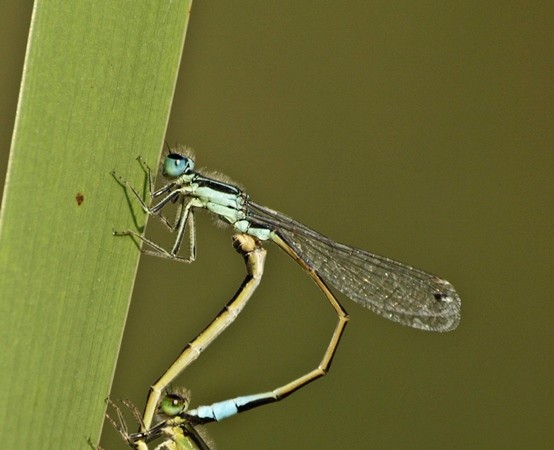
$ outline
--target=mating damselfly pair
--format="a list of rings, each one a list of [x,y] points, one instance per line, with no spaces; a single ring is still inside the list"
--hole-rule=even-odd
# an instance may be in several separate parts
[[[113,232],[117,235],[132,235],[148,246],[142,252],[184,262],[193,262],[196,256],[194,213],[196,209],[206,209],[234,228],[234,247],[245,260],[247,275],[236,294],[217,317],[196,338],[189,342],[179,357],[150,389],[139,433],[131,435],[131,443],[145,450],[150,430],[164,425],[152,424],[161,396],[170,383],[236,318],[260,282],[266,253],[262,246],[264,241],[272,241],[301,266],[321,290],[337,315],[337,323],[321,362],[315,369],[269,392],[224,401],[205,408],[198,416],[194,416],[201,409],[186,413],[200,423],[220,420],[248,409],[283,399],[293,392],[327,373],[349,316],[329,288],[327,283],[353,300],[387,319],[418,329],[443,332],[455,329],[460,319],[460,298],[450,283],[436,276],[393,260],[342,244],[337,243],[283,214],[253,202],[245,192],[221,176],[204,174],[197,170],[190,151],[168,153],[162,164],[162,174],[168,182],[155,191],[153,173],[142,158],[138,158],[147,175],[151,199],[160,199],[154,206],[148,206],[136,189],[125,180],[116,176],[121,183],[132,192],[146,213],[159,218],[176,236],[172,248],[167,250],[135,231]],[[162,215],[163,207],[174,202],[177,207],[175,219],[170,221]],[[179,255],[188,228],[189,238],[189,256],[185,258]]]

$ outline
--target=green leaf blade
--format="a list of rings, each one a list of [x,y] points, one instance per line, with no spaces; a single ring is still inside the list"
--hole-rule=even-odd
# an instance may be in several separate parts
[[[169,114],[189,13],[191,1],[131,2],[64,2],[44,0],[35,3],[0,219],[0,337],[3,347],[0,381],[3,393],[0,397],[2,448],[34,448],[39,440],[46,448],[87,448],[87,438],[97,441],[103,422],[104,399],[108,396],[134,279],[139,253],[128,241],[112,238],[112,229],[133,227],[132,215],[121,189],[109,173],[114,169],[135,176],[133,182],[142,183],[133,158],[141,153],[149,162],[158,158]]]

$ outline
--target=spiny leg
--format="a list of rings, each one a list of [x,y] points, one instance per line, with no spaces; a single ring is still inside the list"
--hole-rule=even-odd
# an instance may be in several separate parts
[[[153,195],[155,187],[154,182],[154,178],[152,175],[152,171],[151,169],[142,156],[139,155],[136,159],[139,163],[143,169],[147,176],[147,178],[149,189],[149,194],[152,199]]]
[[[158,244],[147,238],[143,235],[133,230],[117,231],[113,231],[113,236],[133,236],[140,240],[153,249],[149,250],[141,248],[142,253],[155,256],[187,263],[195,262],[196,256],[196,231],[194,218],[194,214],[191,203],[187,203],[183,209],[182,207],[181,215],[178,219],[179,227],[176,240],[170,252]],[[189,258],[184,257],[178,256],[188,223],[189,234]]]
[[[174,186],[173,182],[167,184],[155,192],[150,191],[152,187],[150,179],[149,181],[149,195],[152,199],[166,193],[170,193],[166,197],[153,207],[149,207],[144,201],[142,197],[135,187],[127,180],[114,171],[110,173],[120,185],[130,190],[137,200],[145,213],[151,215],[158,214],[159,210],[166,204],[174,200],[180,193],[171,190]]]
[[[169,183],[158,190],[153,192],[154,183],[151,170],[144,160],[140,156],[137,158],[147,175],[149,190],[149,194],[151,198],[156,198],[164,194],[167,194],[159,203],[152,207],[148,207],[136,189],[126,180],[113,171],[112,174],[121,185],[132,192],[138,201],[141,207],[146,214],[159,218],[166,227],[172,232],[177,231],[177,235],[175,241],[171,250],[169,251],[142,235],[132,230],[118,231],[114,231],[114,236],[134,236],[142,241],[154,250],[141,250],[143,253],[151,255],[188,263],[193,262],[196,257],[196,251],[195,240],[196,242],[194,217],[192,207],[195,206],[189,199],[178,191],[172,190],[174,186],[173,183]],[[175,217],[172,224],[161,213],[162,208],[170,202],[178,202]],[[187,226],[189,231],[189,258],[178,256]]]
[[[153,172],[142,156],[137,156],[137,160],[146,174],[149,188],[149,195],[151,199],[157,198],[168,191],[167,186],[171,186],[171,183],[156,191],[155,188],[155,181],[152,175]],[[154,215],[159,218],[166,227],[172,232],[178,230],[181,213],[181,209],[184,207],[185,197],[181,195],[177,208],[174,219],[172,224],[158,209],[158,212],[153,214],[150,207],[146,212],[151,215]],[[138,195],[129,183],[125,183],[133,192],[136,197]]]
[[[160,202],[152,207],[150,207],[146,204],[138,190],[127,180],[114,171],[111,172],[112,175],[120,185],[129,190],[137,200],[143,211],[147,214],[157,216],[167,228],[173,231],[176,229],[176,225],[180,212],[181,204],[178,206],[175,219],[172,224],[160,211],[168,202],[174,202],[179,198],[179,193],[172,190],[174,186],[174,183],[168,183],[156,191],[154,191],[154,181],[151,170],[142,157],[138,156],[137,159],[141,165],[147,176],[148,188],[148,194],[151,200],[164,194],[168,194]]]
[[[113,418],[106,411],[105,416],[112,426],[121,436],[129,445],[133,446],[133,442],[128,431],[128,427],[122,412],[119,406],[109,398],[106,400],[109,406],[111,406],[114,410],[116,412],[117,420]],[[121,401],[125,406],[130,409],[135,419],[140,424],[142,424],[142,419],[140,413],[134,404],[129,401]]]
[[[150,389],[143,418],[144,423],[140,431],[145,432],[150,428],[161,394],[165,388],[209,346],[236,318],[248,301],[259,284],[263,273],[266,252],[257,240],[247,234],[238,234],[233,236],[233,245],[236,251],[244,257],[247,273],[240,287],[234,296],[216,317],[198,336],[188,343],[180,355],[170,367]]]
[[[196,241],[196,231],[194,217],[193,202],[190,201],[184,205],[179,216],[175,223],[177,234],[174,244],[170,253],[172,256],[177,257],[184,239],[185,231],[188,225],[189,235],[189,261],[186,262],[193,262],[196,257],[196,249],[195,245]]]

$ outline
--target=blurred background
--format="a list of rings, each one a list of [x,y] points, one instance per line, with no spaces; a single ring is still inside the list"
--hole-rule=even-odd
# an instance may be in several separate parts
[[[410,2],[220,1],[194,3],[167,138],[169,144],[187,144],[195,149],[197,165],[224,173],[243,185],[255,201],[282,211],[338,241],[392,257],[440,275],[455,284],[462,298],[462,322],[455,332],[442,335],[413,330],[381,319],[342,296],[338,298],[352,316],[329,374],[285,400],[205,427],[220,449],[422,448],[551,448],[553,440],[553,344],[554,300],[552,290],[554,129],[553,122],[554,3],[550,2]],[[177,381],[193,390],[192,406],[269,390],[317,366],[335,325],[335,317],[318,290],[300,268],[274,246],[269,245],[266,272],[260,288],[238,320]],[[231,248],[230,231],[215,227],[211,218],[197,213],[198,261],[188,265],[142,256],[111,397],[131,399],[142,408],[148,387],[229,299],[242,280],[245,266]],[[0,2],[1,94],[0,159],[3,184],[33,2]],[[101,445],[110,450],[127,448],[108,424]],[[151,221],[150,236],[161,241],[166,233]]]

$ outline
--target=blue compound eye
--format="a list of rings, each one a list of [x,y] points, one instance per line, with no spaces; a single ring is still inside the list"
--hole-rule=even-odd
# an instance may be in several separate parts
[[[187,173],[191,172],[194,168],[194,162],[192,159],[177,153],[171,153],[166,157],[164,161],[162,173],[167,176],[175,178]]]

